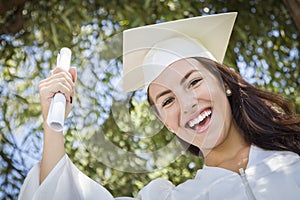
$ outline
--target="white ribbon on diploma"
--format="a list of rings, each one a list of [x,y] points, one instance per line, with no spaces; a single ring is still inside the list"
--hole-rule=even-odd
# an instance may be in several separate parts
[[[66,99],[64,95],[60,93],[56,93],[51,102],[47,118],[47,124],[54,130],[58,132],[63,130],[65,114],[66,104]],[[68,71],[70,67],[71,57],[71,50],[65,47],[60,50],[60,52],[57,58],[57,66],[55,67],[60,67]]]

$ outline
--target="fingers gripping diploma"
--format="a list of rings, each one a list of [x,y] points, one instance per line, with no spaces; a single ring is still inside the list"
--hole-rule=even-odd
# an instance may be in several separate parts
[[[41,97],[41,101],[43,110],[44,120],[46,115],[47,117],[46,122],[51,128],[57,132],[62,132],[63,128],[65,117],[68,113],[70,109],[70,104],[72,100],[72,95],[74,92],[74,83],[76,79],[76,70],[70,68],[71,54],[71,50],[67,48],[62,48],[58,56],[57,61],[57,67],[49,77],[43,81],[40,82],[39,88]],[[51,99],[50,107],[49,104],[49,99]],[[67,104],[67,110],[65,109]]]

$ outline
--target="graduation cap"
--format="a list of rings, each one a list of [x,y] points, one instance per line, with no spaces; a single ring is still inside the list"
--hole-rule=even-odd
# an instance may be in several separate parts
[[[222,64],[230,37],[237,14],[235,11],[230,13],[227,13],[203,16],[190,18],[141,27],[130,29],[123,32],[123,90],[126,92],[137,90],[149,85],[164,69],[174,62],[184,58],[193,57],[206,57]]]

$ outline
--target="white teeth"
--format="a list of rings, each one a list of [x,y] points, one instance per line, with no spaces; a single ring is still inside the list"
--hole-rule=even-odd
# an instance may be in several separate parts
[[[205,111],[202,113],[196,118],[192,120],[187,124],[192,128],[197,124],[201,122],[207,117],[211,114],[211,110],[206,110],[208,111]]]

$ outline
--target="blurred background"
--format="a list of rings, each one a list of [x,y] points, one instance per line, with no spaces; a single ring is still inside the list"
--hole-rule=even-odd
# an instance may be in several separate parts
[[[194,177],[197,170],[201,168],[203,163],[201,159],[184,152],[174,140],[174,136],[163,127],[148,110],[144,90],[128,94],[122,94],[118,88],[122,67],[122,31],[134,27],[196,16],[235,11],[239,12],[224,63],[228,66],[240,72],[245,79],[263,89],[286,95],[295,105],[296,112],[300,114],[300,71],[299,60],[300,0],[132,0],[0,0],[0,199],[16,199],[23,181],[31,167],[40,160],[43,141],[41,110],[39,103],[38,82],[47,77],[50,71],[55,67],[56,57],[60,49],[65,46],[72,50],[72,65],[77,66],[79,76],[73,110],[66,122],[65,133],[65,145],[69,156],[79,169],[87,175],[104,186],[116,196],[133,196],[152,179],[162,177],[171,180],[175,185]]]

